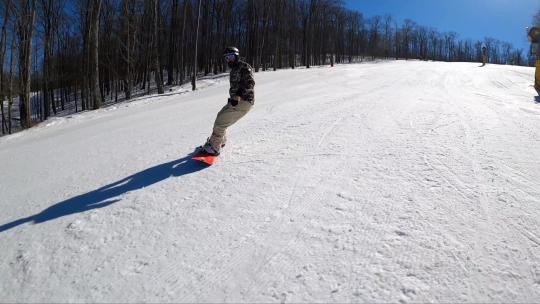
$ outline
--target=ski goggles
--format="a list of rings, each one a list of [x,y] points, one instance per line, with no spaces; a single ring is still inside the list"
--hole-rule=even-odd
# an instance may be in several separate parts
[[[225,61],[234,61],[236,59],[236,55],[233,53],[228,53],[230,54],[226,54],[223,56]]]

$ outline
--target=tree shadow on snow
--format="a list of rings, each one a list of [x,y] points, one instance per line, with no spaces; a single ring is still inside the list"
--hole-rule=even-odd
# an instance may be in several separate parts
[[[84,194],[60,202],[48,208],[37,214],[8,223],[0,226],[0,233],[28,222],[32,222],[37,224],[56,219],[61,217],[94,209],[103,208],[120,201],[119,196],[138,189],[149,186],[167,179],[171,177],[178,177],[196,172],[208,167],[204,163],[190,159],[194,155],[191,154],[186,157],[149,168],[118,181]]]

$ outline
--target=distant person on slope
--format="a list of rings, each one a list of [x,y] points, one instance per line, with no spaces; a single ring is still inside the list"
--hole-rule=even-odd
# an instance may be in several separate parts
[[[220,153],[221,148],[225,146],[226,138],[226,130],[241,118],[248,113],[254,104],[254,87],[255,83],[251,66],[245,62],[240,60],[239,55],[239,50],[235,47],[229,47],[224,50],[223,56],[228,65],[231,69],[230,74],[230,85],[228,102],[217,115],[213,128],[213,132],[204,145],[198,148],[198,152],[204,152],[210,155],[218,156]]]
[[[487,58],[488,58],[487,54],[487,50],[486,46],[482,46],[482,55],[481,53],[482,61],[482,67],[486,65],[487,63]]]
[[[528,35],[528,39],[531,43],[531,49],[530,53],[532,56],[536,56],[536,61],[535,82],[534,87],[540,95],[540,26],[536,27],[533,27],[529,30]],[[540,17],[540,12],[538,16]]]

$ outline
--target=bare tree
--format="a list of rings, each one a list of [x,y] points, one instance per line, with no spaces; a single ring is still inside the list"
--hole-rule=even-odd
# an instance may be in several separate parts
[[[8,22],[11,10],[11,0],[5,0],[3,4],[4,9],[4,13],[0,35],[0,100],[1,120],[1,124],[2,134],[5,134],[8,128],[5,116],[4,107],[4,64],[7,47],[7,32]]]
[[[134,24],[135,20],[135,9],[134,2],[129,0],[123,0],[121,4],[121,33],[119,36],[121,41],[120,44],[120,54],[123,64],[122,78],[124,95],[127,100],[131,99],[131,95],[133,78],[132,72],[133,64],[133,54],[135,49],[133,47],[134,43],[133,42],[135,36],[132,30],[136,28]]]
[[[381,22],[381,17],[379,16],[375,16],[370,19],[369,41],[369,52],[373,59],[379,54],[380,35],[379,33]]]
[[[384,58],[389,58],[390,54],[390,50],[392,39],[392,16],[387,14],[384,18],[384,26],[383,43]]]
[[[150,4],[151,4],[152,14],[152,22],[153,34],[152,43],[153,63],[155,71],[155,80],[159,95],[164,93],[162,77],[161,76],[161,68],[159,58],[159,35],[158,28],[159,20],[158,16],[159,8],[159,0],[152,0]]]
[[[201,0],[198,0],[197,19],[196,33],[195,44],[194,58],[193,65],[192,86],[192,90],[196,90],[196,86],[197,68],[197,60],[198,40],[199,32],[200,18],[201,4]]]
[[[40,0],[39,5],[40,3],[39,17],[43,31],[43,82],[42,80],[43,88],[43,108],[44,112],[43,119],[47,119],[50,115],[51,106],[55,115],[56,113],[56,109],[55,98],[52,83],[52,67],[53,45],[54,35],[57,31],[59,15],[58,15],[61,10],[62,1],[56,0]]]
[[[92,93],[92,101],[93,109],[98,109],[101,107],[102,101],[100,89],[99,64],[99,25],[101,8],[102,0],[93,0],[91,7],[91,12],[90,43],[90,54],[92,65],[91,72],[92,70],[90,82]]]
[[[12,132],[12,111],[14,90],[13,87],[13,76],[14,64],[15,60],[14,56],[10,56],[8,83],[8,133],[11,134]],[[14,54],[15,52],[16,45],[15,24],[13,24],[13,30],[10,49],[10,54]]]
[[[30,95],[31,85],[31,76],[32,42],[33,32],[36,13],[36,5],[35,0],[20,0],[17,9],[17,31],[19,43],[19,75],[20,91],[19,98],[21,125],[23,128],[27,128],[31,127]]]

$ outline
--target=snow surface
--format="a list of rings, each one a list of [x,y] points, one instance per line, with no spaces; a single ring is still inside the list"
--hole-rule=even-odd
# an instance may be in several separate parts
[[[189,160],[189,154],[208,137],[216,114],[226,101],[229,81],[225,76],[207,80],[199,91],[189,92],[181,88],[165,96],[153,96],[106,109],[54,120],[32,130],[0,138],[0,302],[439,302],[539,302],[540,293],[540,104],[535,103],[532,68],[473,64],[393,61],[389,62],[256,73],[256,104],[252,111],[228,131],[228,145],[214,166],[208,168]]]

